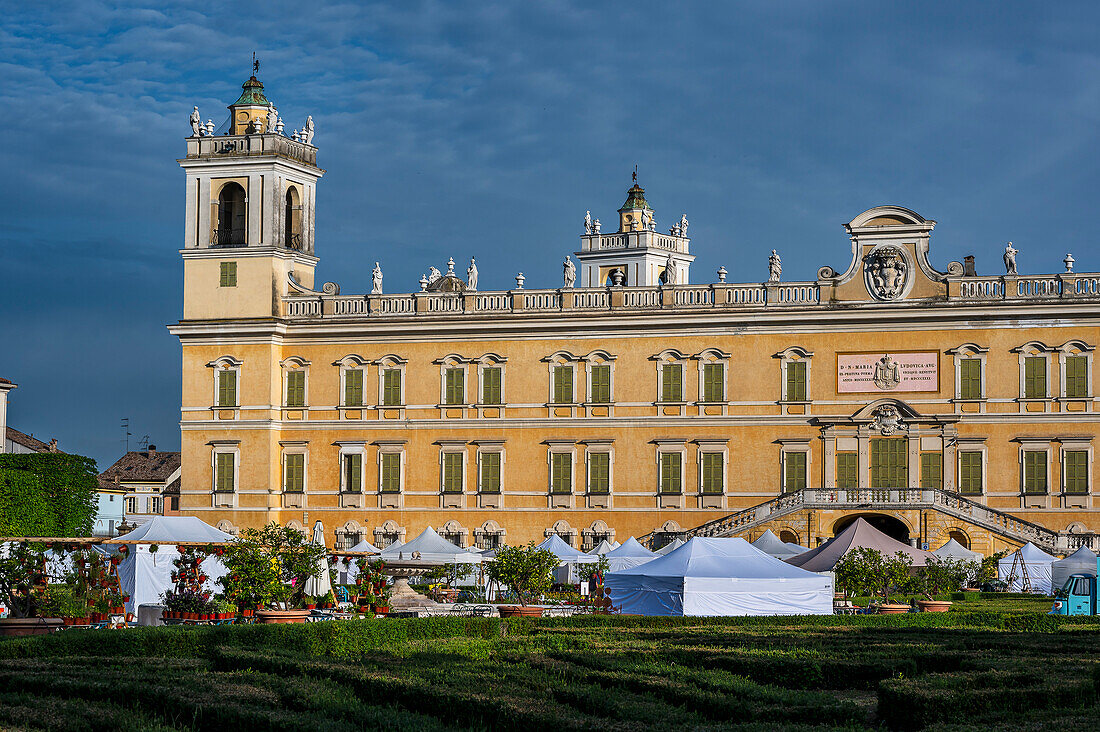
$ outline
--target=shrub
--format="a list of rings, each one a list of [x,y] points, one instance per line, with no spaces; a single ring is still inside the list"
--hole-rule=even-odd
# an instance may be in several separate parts
[[[273,602],[286,603],[294,608],[303,605],[305,583],[307,579],[317,573],[319,565],[326,552],[325,548],[315,544],[302,532],[290,527],[283,527],[273,522],[260,529],[245,529],[241,536],[227,548],[222,560],[228,571],[219,581],[228,598],[243,605],[261,604],[266,605]]]
[[[81,456],[62,453],[43,453],[39,454],[0,454],[0,536],[85,536],[91,532],[97,508],[97,473],[95,460]]]
[[[490,579],[507,585],[518,597],[521,605],[526,606],[533,599],[548,591],[552,585],[552,570],[559,565],[559,560],[552,552],[538,548],[533,542],[524,547],[514,547],[506,546],[498,550],[496,558],[487,568]]]

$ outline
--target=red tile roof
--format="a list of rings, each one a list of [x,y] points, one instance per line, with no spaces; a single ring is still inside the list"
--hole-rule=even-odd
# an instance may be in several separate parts
[[[101,473],[100,477],[111,482],[117,477],[120,482],[129,482],[164,483],[181,465],[181,452],[172,452],[150,451],[129,451],[109,468]]]
[[[11,441],[35,452],[44,453],[51,452],[50,445],[20,431],[8,425],[7,430],[7,439]]]

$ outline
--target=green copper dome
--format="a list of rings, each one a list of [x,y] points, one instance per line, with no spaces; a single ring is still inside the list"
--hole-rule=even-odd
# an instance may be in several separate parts
[[[622,208],[619,209],[620,212],[629,210],[638,209],[652,210],[646,200],[644,190],[636,183],[628,190],[628,197]]]
[[[242,86],[242,93],[238,99],[232,106],[245,105],[256,105],[271,106],[271,103],[266,98],[263,92],[263,84],[252,75]]]

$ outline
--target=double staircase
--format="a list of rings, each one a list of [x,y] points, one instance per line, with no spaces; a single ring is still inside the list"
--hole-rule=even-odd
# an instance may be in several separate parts
[[[1078,534],[1060,533],[942,489],[905,488],[901,489],[807,489],[783,494],[757,505],[706,523],[684,532],[683,538],[702,537],[726,537],[740,535],[760,525],[802,510],[911,510],[932,509],[982,528],[1011,541],[1022,543],[1030,542],[1050,553],[1069,553],[1085,545],[1095,551],[1100,549],[1100,536],[1093,534]],[[653,534],[643,538],[643,543],[648,544]]]

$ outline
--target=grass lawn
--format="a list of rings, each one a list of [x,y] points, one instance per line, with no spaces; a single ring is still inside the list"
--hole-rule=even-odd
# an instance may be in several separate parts
[[[1028,611],[1027,603],[983,600],[957,604],[954,613],[870,617],[683,619],[604,617],[541,620],[451,619],[349,621],[296,626],[256,626],[59,633],[44,637],[0,642],[0,729],[103,730],[217,729],[356,730],[512,729],[516,730],[893,729],[1096,729],[1100,721],[1097,688],[1100,683],[1100,624],[1095,617],[1068,622]]]

